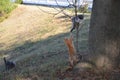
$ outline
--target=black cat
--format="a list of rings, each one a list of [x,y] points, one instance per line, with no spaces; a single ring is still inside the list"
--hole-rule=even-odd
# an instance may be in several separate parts
[[[14,62],[6,60],[5,56],[4,59],[6,70],[8,70],[14,68],[16,66]]]
[[[79,23],[80,21],[84,19],[84,15],[77,15],[77,18],[75,15],[72,19],[72,29],[69,31],[71,32],[76,28],[76,24],[78,24],[76,23],[81,24]],[[79,22],[77,22],[75,21],[78,20]]]

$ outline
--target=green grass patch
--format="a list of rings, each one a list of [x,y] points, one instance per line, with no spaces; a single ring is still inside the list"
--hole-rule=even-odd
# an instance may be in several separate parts
[[[23,2],[23,0],[15,0],[15,3],[22,4]]]
[[[0,0],[0,22],[1,22],[9,16],[9,14],[16,6],[14,3],[10,2],[10,0]]]

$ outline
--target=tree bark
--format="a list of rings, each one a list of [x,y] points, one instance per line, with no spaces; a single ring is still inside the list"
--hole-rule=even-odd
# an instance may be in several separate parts
[[[109,69],[118,67],[120,64],[120,10],[119,6],[120,4],[120,0],[94,0],[93,2],[93,6],[91,18],[89,34],[89,50],[91,56],[93,56],[89,59],[92,60],[96,65],[96,66],[101,68],[102,67],[104,69]]]

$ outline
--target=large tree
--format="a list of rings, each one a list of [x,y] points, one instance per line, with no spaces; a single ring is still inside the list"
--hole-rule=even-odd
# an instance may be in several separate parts
[[[110,69],[114,67],[114,68],[119,66],[120,62],[120,0],[94,0],[93,3],[93,7],[92,12],[90,25],[89,38],[89,49],[90,55],[92,55],[91,59],[89,60],[91,60],[95,63],[97,67],[101,67],[103,69]]]

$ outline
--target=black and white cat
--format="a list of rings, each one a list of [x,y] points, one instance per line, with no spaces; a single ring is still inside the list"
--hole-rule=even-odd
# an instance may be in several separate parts
[[[8,70],[14,68],[16,66],[14,62],[6,60],[5,56],[4,59],[6,70]]]

